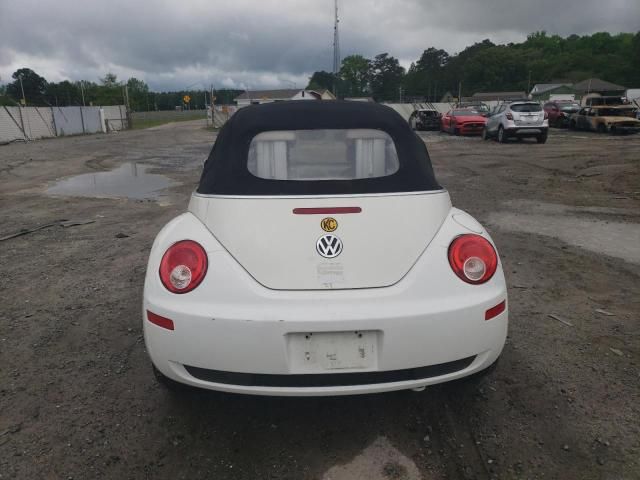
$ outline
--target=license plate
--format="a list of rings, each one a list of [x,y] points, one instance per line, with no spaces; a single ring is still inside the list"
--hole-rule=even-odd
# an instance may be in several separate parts
[[[289,362],[292,373],[315,373],[334,370],[349,369],[375,369],[377,365],[377,352],[378,336],[376,331],[350,331],[346,332],[319,332],[297,333],[288,334],[288,344]]]

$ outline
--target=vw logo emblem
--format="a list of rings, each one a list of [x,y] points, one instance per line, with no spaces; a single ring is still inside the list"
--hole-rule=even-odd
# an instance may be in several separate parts
[[[325,258],[334,258],[338,256],[342,251],[343,245],[341,241],[336,235],[326,234],[319,238],[316,243],[316,249],[319,255]]]

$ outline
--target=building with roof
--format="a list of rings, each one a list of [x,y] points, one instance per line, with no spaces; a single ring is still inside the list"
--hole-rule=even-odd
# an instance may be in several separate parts
[[[561,83],[535,84],[530,93],[531,98],[539,101],[543,101],[560,98],[580,99],[586,96],[623,96],[626,87],[596,78],[590,78],[574,84],[568,83]]]
[[[321,90],[293,89],[277,89],[273,90],[247,90],[234,99],[239,107],[241,107],[253,104],[258,104],[292,100],[335,100],[335,96],[330,91],[325,89]]]
[[[623,96],[625,92],[626,87],[596,78],[590,78],[574,84],[572,88],[578,94],[583,95],[597,93],[603,96]]]
[[[526,92],[520,91],[511,91],[509,92],[481,92],[475,93],[470,97],[464,97],[462,101],[466,102],[479,101],[483,102],[490,101],[508,101],[519,100],[527,98]]]
[[[543,84],[535,84],[530,93],[531,98],[535,100],[544,101],[549,100],[553,97],[564,96],[562,97],[575,95],[575,91],[571,83],[547,83]]]

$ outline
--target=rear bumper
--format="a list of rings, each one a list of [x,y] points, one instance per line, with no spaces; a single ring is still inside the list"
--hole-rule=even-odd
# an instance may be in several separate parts
[[[296,396],[362,394],[414,388],[448,381],[475,373],[491,365],[501,353],[507,333],[508,315],[506,311],[488,322],[484,320],[485,305],[476,307],[417,316],[306,322],[286,321],[255,321],[251,319],[235,320],[196,316],[188,317],[179,312],[163,314],[174,321],[175,331],[169,331],[145,320],[144,327],[146,345],[152,362],[166,376],[176,381],[197,387],[235,393]],[[344,332],[358,330],[378,331],[378,353],[376,367],[368,369],[329,370],[322,373],[300,373],[288,347],[289,333]],[[363,303],[360,307],[363,312],[371,308]],[[147,302],[148,310],[160,309]],[[499,303],[498,298],[488,303]]]
[[[458,128],[460,134],[463,135],[480,135],[482,132],[484,128],[484,124],[476,125],[464,125],[464,124],[459,127]]]
[[[548,127],[529,127],[517,126],[505,129],[505,133],[510,137],[534,137],[542,135],[547,135],[548,131]]]

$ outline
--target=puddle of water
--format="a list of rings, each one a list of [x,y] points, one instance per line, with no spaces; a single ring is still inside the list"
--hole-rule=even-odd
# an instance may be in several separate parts
[[[371,445],[366,448],[350,462],[344,465],[337,465],[330,468],[323,476],[323,480],[387,480],[395,478],[406,480],[429,480],[422,476],[414,462],[408,457],[404,455],[390,443],[386,437],[378,437]]]
[[[580,247],[593,252],[619,258],[640,265],[640,224],[598,220],[590,218],[582,218],[575,215],[579,212],[604,214],[617,209],[608,209],[593,207],[571,207],[549,204],[542,204],[523,211],[528,213],[515,213],[506,211],[494,212],[489,215],[489,223],[506,230],[524,232],[552,237],[556,238],[568,244]]]
[[[47,194],[52,195],[93,197],[103,198],[157,199],[166,188],[176,185],[177,183],[162,175],[146,173],[153,166],[132,162],[128,162],[110,171],[82,174],[61,180],[47,189]]]

